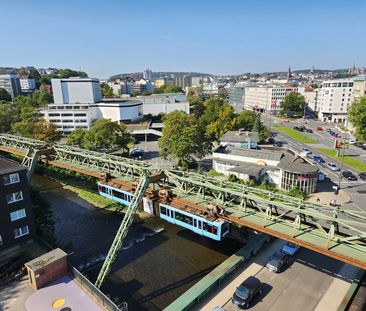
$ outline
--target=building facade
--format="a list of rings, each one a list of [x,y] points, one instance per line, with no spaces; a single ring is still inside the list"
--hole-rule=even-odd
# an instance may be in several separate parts
[[[34,220],[31,201],[30,202],[29,187],[27,177],[27,168],[17,163],[2,157],[0,157],[0,238],[0,253],[8,248],[20,245],[33,238],[35,231]]]
[[[149,69],[145,69],[143,73],[143,78],[146,80],[151,81],[152,79],[152,71]]]
[[[252,110],[263,113],[268,113],[275,114],[279,113],[281,109],[280,105],[283,100],[289,93],[293,92],[297,92],[304,96],[305,88],[291,85],[263,85],[249,86],[245,87],[244,102],[244,108],[247,110]]]
[[[244,109],[244,104],[245,96],[244,98],[245,92],[245,86],[231,86],[229,92],[229,101],[230,105],[234,108],[235,111],[239,113],[243,111]]]
[[[0,75],[0,88],[3,88],[8,92],[12,99],[22,94],[19,76],[18,75],[10,74],[2,74],[4,75]]]
[[[174,80],[174,85],[179,87],[184,90],[186,87],[190,87],[192,84],[191,78],[192,77],[183,75],[184,76],[175,77]]]
[[[51,79],[53,93],[54,103],[57,104],[87,104],[94,103],[102,101],[102,95],[99,80],[87,78],[69,78],[67,79]]]
[[[35,80],[30,78],[20,78],[20,80],[21,92],[27,94],[31,93],[35,90],[36,86],[35,84]]]

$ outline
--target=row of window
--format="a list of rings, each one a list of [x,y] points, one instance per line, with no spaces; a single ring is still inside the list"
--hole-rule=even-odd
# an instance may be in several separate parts
[[[86,117],[87,114],[85,113],[81,113],[67,114],[63,114],[65,113],[61,114],[61,116],[66,116],[64,115],[70,116],[75,115],[73,116],[82,117]],[[49,117],[59,117],[60,115],[60,113],[49,113]]]
[[[353,87],[354,82],[342,82],[344,83],[338,82],[335,82],[331,83],[323,83],[322,87]]]
[[[52,123],[60,123],[58,122],[65,123],[73,123],[71,122],[78,123],[87,123],[87,120],[85,119],[74,119],[76,120],[70,119],[62,119],[64,120],[56,119],[50,119],[49,121]]]
[[[89,109],[89,106],[75,106],[67,105],[63,105],[61,106],[49,106],[50,111],[51,110],[66,109]]]
[[[16,239],[28,234],[29,234],[29,229],[28,225],[22,227],[15,229],[14,228],[13,235],[14,233],[14,238]],[[1,235],[0,236],[0,247],[3,243],[3,239]]]

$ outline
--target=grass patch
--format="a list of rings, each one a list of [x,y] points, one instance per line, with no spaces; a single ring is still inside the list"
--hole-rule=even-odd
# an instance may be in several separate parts
[[[110,209],[110,208],[122,210],[125,206],[114,201],[104,197],[93,191],[70,185],[65,185],[64,188],[78,194],[78,196],[96,207],[101,208],[106,208]]]
[[[297,131],[291,128],[288,128],[284,126],[280,125],[276,126],[273,128],[285,134],[298,141],[302,143],[311,144],[316,144],[317,142],[317,141],[310,137],[306,135],[302,132]]]
[[[345,155],[344,158],[344,164],[345,164],[357,170],[362,171],[366,171],[366,164],[356,159],[352,156],[349,156]],[[337,155],[337,151],[333,149],[321,148],[316,149],[321,153],[322,153],[330,157],[339,161],[343,160],[341,156],[338,157]]]
[[[210,176],[216,177],[220,176],[224,176],[224,174],[218,172],[214,169],[210,169],[207,174]]]

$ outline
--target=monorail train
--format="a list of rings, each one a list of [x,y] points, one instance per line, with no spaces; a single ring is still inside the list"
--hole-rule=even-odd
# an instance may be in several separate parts
[[[229,224],[227,221],[220,219],[210,221],[204,217],[191,214],[185,211],[173,207],[166,204],[159,203],[159,217],[167,221],[192,231],[200,235],[219,241],[226,237],[229,233]],[[128,206],[133,198],[133,194],[123,190],[112,187],[106,184],[98,183],[98,188],[99,194],[106,198],[111,199]]]

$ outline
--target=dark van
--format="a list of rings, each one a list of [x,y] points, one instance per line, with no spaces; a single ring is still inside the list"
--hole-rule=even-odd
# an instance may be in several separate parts
[[[253,276],[249,276],[239,287],[238,286],[232,298],[232,303],[242,309],[245,309],[249,307],[251,302],[256,295],[261,292],[262,284],[259,279]]]

